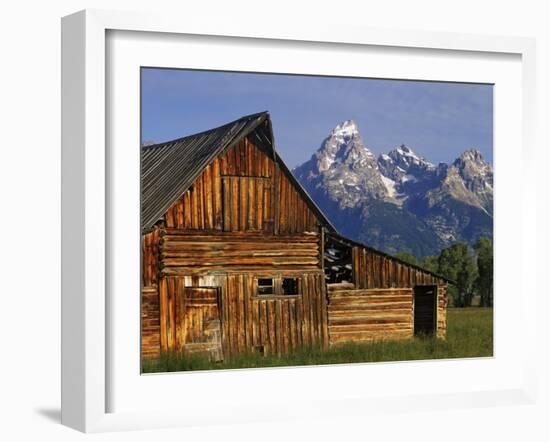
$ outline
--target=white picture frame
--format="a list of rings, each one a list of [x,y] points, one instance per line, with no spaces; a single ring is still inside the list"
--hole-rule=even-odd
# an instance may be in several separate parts
[[[222,38],[234,38],[318,44],[337,44],[341,47],[375,47],[382,52],[391,48],[420,49],[459,53],[468,52],[481,59],[487,54],[507,54],[521,58],[521,131],[521,155],[523,173],[527,176],[534,166],[535,43],[527,38],[384,30],[304,25],[257,23],[228,23],[196,18],[183,24],[178,18],[148,14],[87,10],[63,18],[62,25],[62,354],[62,423],[85,432],[195,425],[208,425],[209,419],[198,406],[195,413],[169,406],[163,409],[113,411],[109,403],[109,393],[114,388],[110,374],[113,356],[109,340],[109,328],[116,319],[112,314],[108,297],[110,255],[109,246],[114,231],[108,227],[112,201],[109,192],[109,161],[106,124],[109,112],[107,107],[110,77],[105,76],[109,55],[106,37],[108,32],[138,32],[169,36],[216,36]],[[431,392],[427,394],[378,396],[376,400],[360,392],[355,398],[336,393],[323,400],[313,398],[309,409],[287,408],[255,409],[254,404],[236,403],[235,410],[243,411],[237,417],[229,413],[216,415],[217,422],[244,422],[317,416],[367,414],[380,407],[389,412],[410,409],[435,409],[495,405],[501,403],[533,403],[536,391],[535,324],[526,318],[536,316],[536,292],[533,280],[527,277],[526,257],[536,251],[534,208],[537,194],[521,189],[522,210],[519,216],[521,241],[517,248],[521,264],[519,284],[522,294],[519,309],[524,314],[518,318],[526,344],[520,363],[524,369],[520,381],[487,390],[475,389],[459,393]],[[301,370],[255,371],[257,381],[300,376]],[[349,372],[358,377],[365,366],[358,365]],[[200,383],[211,374],[194,375],[193,382]],[[236,386],[242,380],[243,372],[232,376]],[[499,248],[496,242],[496,266],[499,267]],[[440,370],[463,369],[449,364]]]

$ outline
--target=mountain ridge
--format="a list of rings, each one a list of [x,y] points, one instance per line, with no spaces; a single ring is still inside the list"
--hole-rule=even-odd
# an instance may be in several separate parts
[[[389,253],[408,251],[419,257],[438,253],[443,248],[457,241],[465,241],[472,245],[480,235],[492,237],[493,209],[493,171],[478,149],[468,148],[450,164],[442,163],[436,165],[419,155],[408,145],[402,144],[376,157],[365,143],[357,125],[353,120],[346,120],[334,127],[310,158],[292,171],[317,204],[340,231],[354,239],[371,245]],[[357,222],[350,223],[350,218]]]

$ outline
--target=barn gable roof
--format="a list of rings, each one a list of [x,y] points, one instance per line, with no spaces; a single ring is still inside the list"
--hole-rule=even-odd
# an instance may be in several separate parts
[[[248,136],[252,138],[255,144],[273,155],[274,160],[292,183],[322,224],[331,231],[337,231],[296,179],[276,152],[270,118],[267,111],[243,117],[225,125],[196,134],[159,144],[142,147],[141,152],[141,222],[142,232],[150,229],[185,191],[189,189],[195,180],[214,159],[237,144],[241,140]]]

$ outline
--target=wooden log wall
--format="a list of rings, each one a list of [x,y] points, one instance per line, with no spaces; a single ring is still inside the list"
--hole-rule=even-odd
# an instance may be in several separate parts
[[[185,285],[185,278],[177,277],[162,277],[159,288],[160,294],[160,344],[162,351],[171,351],[187,353],[203,353],[215,360],[223,359],[221,344],[221,324],[219,310],[220,289],[215,287],[189,287]],[[219,279],[216,283],[220,283]]]
[[[143,236],[141,252],[142,266],[141,277],[142,281],[141,296],[141,353],[144,358],[159,356],[160,348],[160,315],[158,289],[159,267],[159,255],[160,229],[156,228]]]
[[[297,272],[293,273],[284,272],[284,276],[292,276],[300,278],[300,293],[296,295],[257,295],[257,277],[275,277],[273,272],[266,274],[247,273],[224,275],[210,275],[208,284],[221,284],[221,292],[219,310],[222,332],[223,357],[227,358],[243,353],[262,352],[266,354],[284,354],[301,347],[324,346],[328,345],[328,327],[326,301],[322,272],[317,271],[310,273]],[[178,302],[187,284],[192,281],[188,277],[169,276],[161,278],[160,293],[160,309],[161,313],[160,330],[162,350],[185,350],[181,346],[183,330],[190,327],[182,318]],[[204,282],[201,277],[199,284]]]
[[[160,351],[160,315],[158,289],[157,286],[151,286],[147,287],[143,287],[141,293],[141,355],[146,358],[158,356]]]
[[[335,289],[328,289],[328,326],[330,344],[335,344],[352,341],[392,339],[406,339],[414,336],[414,288],[368,289],[354,289],[342,284],[334,285]],[[446,285],[438,285],[437,290],[437,324],[436,337],[445,338],[446,334],[446,320],[447,306]]]
[[[224,354],[227,358],[241,353],[262,351],[266,354],[284,354],[301,347],[324,346],[328,344],[328,328],[325,291],[322,272],[294,274],[300,278],[300,295],[257,296],[257,274],[243,274],[227,275],[222,300],[222,321]],[[273,276],[272,272],[263,276]]]
[[[154,230],[142,236],[142,246],[141,250],[142,268],[142,286],[146,287],[158,284],[159,262],[159,253],[160,229],[156,228]]]
[[[427,272],[412,266],[408,265],[381,253],[361,247],[355,246],[352,253],[353,281],[356,287],[361,289],[380,288],[397,288],[412,287],[416,285],[441,285],[446,283],[444,281]]]
[[[287,177],[278,167],[270,154],[258,148],[246,138],[223,154],[216,158],[195,181],[193,185],[169,208],[164,217],[165,225],[170,228],[201,230],[251,231],[290,234],[309,231],[318,231],[318,222],[314,214]]]
[[[282,234],[289,234],[307,231],[319,231],[318,222],[315,215],[308,206],[305,201],[285,174],[278,168],[276,180],[277,190],[276,215],[276,232]]]
[[[299,269],[305,271],[319,269],[321,265],[320,250],[320,235],[315,233],[278,236],[236,232],[222,232],[212,233],[180,230],[176,229],[167,229],[162,232],[160,247],[160,265],[162,273],[166,275],[177,275],[204,274],[208,272],[222,271],[227,272],[255,269],[292,270]]]
[[[412,338],[414,333],[413,288],[395,288],[393,289],[358,289],[330,290],[328,296],[328,306],[329,338],[331,344],[338,344],[353,341],[363,341]]]
[[[272,199],[273,190],[271,178],[255,177],[222,176],[223,209],[223,231],[264,231],[267,233],[273,233],[274,229],[274,207]]]

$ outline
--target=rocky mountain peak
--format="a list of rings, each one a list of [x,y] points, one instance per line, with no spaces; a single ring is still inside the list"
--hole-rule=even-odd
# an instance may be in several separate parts
[[[457,161],[461,161],[465,162],[470,161],[481,163],[485,163],[485,161],[480,151],[476,148],[471,148],[467,150],[466,150],[461,154],[457,160]]]
[[[352,120],[346,120],[334,127],[310,160],[295,169],[294,173],[301,182],[308,181],[308,187],[322,188],[329,196],[331,200],[343,207],[354,207],[362,201],[370,197],[383,198],[388,195],[388,189],[382,178],[375,156],[365,145],[356,123]]]
[[[475,149],[469,149],[462,153],[453,163],[451,167],[456,168],[460,176],[466,181],[484,182],[492,188],[493,182],[493,171],[491,165],[485,161],[480,151],[474,148]]]
[[[441,181],[439,186],[426,194],[430,205],[437,204],[450,198],[463,202],[471,206],[479,208],[488,214],[492,214],[493,198],[493,171],[491,165],[486,162],[478,149],[468,149],[461,154],[452,164],[444,169],[444,173],[441,173]]]
[[[354,120],[346,120],[342,122],[335,126],[330,135],[336,136],[340,136],[344,137],[348,136],[350,137],[359,133],[358,128]]]
[[[369,162],[373,163],[374,157],[372,153],[364,144],[356,124],[353,120],[346,120],[335,127],[324,141],[321,146],[314,155],[317,160],[317,167],[319,172],[323,172],[329,170],[334,163],[346,164],[349,168],[367,167]]]
[[[384,175],[399,183],[404,183],[408,181],[415,181],[424,180],[428,174],[430,178],[436,171],[436,166],[415,153],[412,148],[404,144],[394,148],[387,154],[382,154],[378,159],[378,163],[381,170]]]
[[[388,155],[393,159],[396,164],[407,171],[412,167],[416,166],[425,169],[435,169],[435,166],[431,163],[418,155],[414,152],[412,148],[404,144],[403,144],[391,150]]]
[[[459,239],[473,243],[480,234],[492,236],[493,174],[491,165],[486,162],[478,149],[468,149],[450,164],[442,163],[435,165],[415,152],[413,148],[405,144],[401,144],[376,158],[364,143],[357,124],[352,120],[346,120],[335,126],[308,161],[294,169],[295,176],[327,215],[342,232],[357,240],[371,244],[391,253],[409,249],[418,256],[438,252],[441,248]]]

